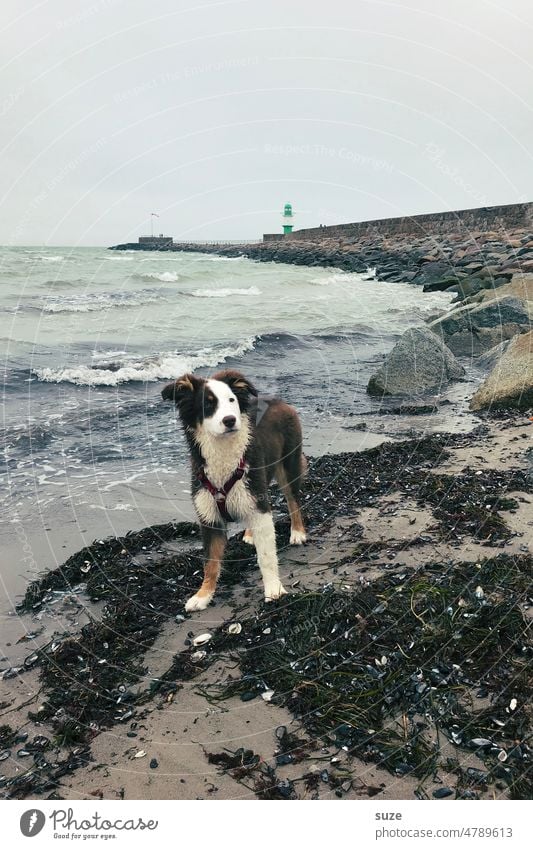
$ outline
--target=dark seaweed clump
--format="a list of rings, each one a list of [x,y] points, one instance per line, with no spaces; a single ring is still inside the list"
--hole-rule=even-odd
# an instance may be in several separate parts
[[[182,613],[186,599],[197,589],[202,570],[202,554],[197,548],[185,554],[155,558],[151,554],[132,563],[128,555],[118,552],[112,560],[107,556],[103,565],[93,560],[94,572],[87,582],[87,590],[93,599],[106,599],[106,604],[101,621],[92,621],[83,627],[79,634],[52,641],[39,652],[40,667],[48,696],[33,719],[53,721],[59,740],[64,743],[80,742],[91,738],[98,731],[118,721],[124,722],[133,716],[132,704],[146,698],[149,693],[129,689],[145,675],[143,657],[168,619]],[[228,546],[224,584],[231,585],[253,562],[250,546],[246,547],[237,539]],[[157,682],[152,685],[152,691],[158,688]]]
[[[531,586],[533,561],[530,556],[514,557],[503,555],[476,564],[465,563],[448,570],[445,564],[432,564],[406,575],[390,575],[353,594],[326,587],[320,592],[306,593],[264,608],[259,616],[243,621],[237,653],[242,677],[208,689],[210,699],[224,699],[237,694],[247,700],[270,688],[275,691],[274,701],[289,708],[311,735],[325,740],[366,761],[374,761],[394,774],[411,774],[423,780],[441,767],[439,735],[444,735],[453,747],[472,749],[484,763],[484,770],[462,769],[452,760],[444,766],[458,775],[458,797],[490,783],[507,789],[511,798],[532,798],[529,691],[532,651],[529,629],[522,610]],[[209,653],[235,649],[235,636],[222,629],[210,644]]]
[[[252,790],[259,799],[268,800],[288,800],[297,798],[294,783],[287,779],[278,779],[275,768],[264,762],[260,757],[251,750],[240,748],[234,752],[226,751],[218,753],[206,753],[208,763],[218,765],[223,772],[227,772],[237,781]]]
[[[113,573],[124,569],[129,563],[132,556],[153,548],[167,541],[183,538],[199,537],[198,526],[189,522],[182,522],[151,526],[136,532],[130,532],[125,536],[97,541],[75,553],[61,566],[49,572],[29,585],[22,601],[18,608],[20,612],[30,612],[40,610],[50,591],[68,589],[82,582],[86,583],[87,594],[92,601],[97,601],[113,593]]]
[[[420,440],[410,440],[395,444],[386,443],[361,454],[348,454],[326,455],[312,461],[310,474],[305,487],[305,512],[312,525],[328,527],[336,517],[350,515],[360,508],[370,506],[382,495],[399,492],[432,509],[438,528],[439,536],[453,544],[462,545],[465,535],[482,543],[502,546],[513,534],[497,511],[517,508],[516,501],[507,495],[511,491],[532,492],[532,479],[526,470],[466,470],[452,475],[434,473],[433,469],[449,457],[449,448],[472,444],[477,432],[467,435],[435,436]]]
[[[80,754],[89,751],[86,747],[98,732],[118,722],[126,724],[133,720],[139,707],[161,689],[159,681],[146,688],[141,684],[146,671],[142,658],[153,643],[166,621],[183,613],[185,600],[197,589],[202,571],[202,554],[198,546],[172,556],[160,549],[147,550],[150,539],[160,545],[166,540],[191,536],[194,543],[198,538],[198,527],[188,523],[145,530],[134,536],[134,543],[127,548],[129,537],[98,542],[70,558],[64,566],[29,587],[22,608],[40,609],[52,588],[67,587],[83,578],[90,598],[95,601],[104,600],[105,605],[101,620],[92,620],[75,635],[59,636],[33,654],[31,666],[39,664],[43,693],[38,712],[28,711],[29,718],[40,723],[48,722],[53,730],[53,750],[56,754],[61,746],[75,747],[67,765],[31,760],[26,770],[1,782],[10,799],[54,788],[66,771],[81,763]],[[242,583],[248,571],[256,568],[251,548],[234,538],[228,546],[221,595],[238,580]],[[164,692],[175,692],[181,685],[175,680],[164,688]]]

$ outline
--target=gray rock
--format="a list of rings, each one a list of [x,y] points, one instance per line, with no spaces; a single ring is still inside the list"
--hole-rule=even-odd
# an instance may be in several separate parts
[[[499,358],[491,372],[471,400],[470,405],[472,410],[492,409],[504,407],[512,407],[522,410],[527,410],[533,406],[533,331],[519,335],[512,340],[504,354]]]
[[[443,340],[456,355],[478,355],[519,333],[527,332],[531,327],[530,303],[512,295],[473,304],[464,304],[428,325],[433,331],[442,335]]]
[[[485,288],[485,284],[482,279],[469,277],[461,281],[457,286],[457,300],[461,301],[468,297],[476,294],[480,291]]]
[[[446,276],[449,276],[454,271],[449,262],[439,260],[424,263],[421,267],[421,270],[413,280],[413,283],[419,285],[426,286],[439,280]]]
[[[464,279],[469,279],[464,275],[461,277],[457,275],[449,275],[426,284],[422,287],[424,292],[443,291],[459,286]],[[479,288],[482,288],[481,284]]]
[[[488,350],[485,353],[481,354],[477,360],[476,364],[487,371],[492,370],[505,351],[508,349],[510,339],[501,342]]]
[[[446,338],[446,344],[455,356],[476,358],[504,342],[508,341],[525,330],[522,326],[515,324],[506,324],[492,328],[479,328],[473,327],[458,332]]]
[[[370,379],[367,388],[368,393],[372,395],[414,395],[421,392],[440,389],[450,381],[461,378],[465,371],[452,353],[437,335],[425,327],[407,330],[387,356],[383,365]]]

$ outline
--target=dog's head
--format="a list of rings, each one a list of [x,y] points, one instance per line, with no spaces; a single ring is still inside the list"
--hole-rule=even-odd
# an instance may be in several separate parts
[[[217,373],[210,378],[197,377],[191,374],[185,374],[173,383],[167,385],[162,392],[162,397],[166,400],[173,400],[176,404],[182,423],[193,432],[199,435],[202,431],[212,436],[228,437],[241,429],[243,415],[247,414],[252,396],[257,396],[257,390],[239,371],[225,370]]]

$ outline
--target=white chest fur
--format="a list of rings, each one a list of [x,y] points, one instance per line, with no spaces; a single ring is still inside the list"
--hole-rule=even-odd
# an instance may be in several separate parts
[[[245,479],[237,481],[226,498],[226,509],[235,521],[243,521],[250,517],[256,508],[255,500],[249,491]],[[215,523],[219,522],[221,517],[214,497],[207,489],[203,488],[194,496],[194,501],[195,507],[200,518],[207,523]]]
[[[245,452],[250,440],[250,433],[247,416],[243,415],[240,429],[235,435],[225,436],[213,436],[200,426],[195,433],[195,437],[205,461],[204,470],[207,477],[214,487],[220,490],[232,476]],[[226,508],[234,520],[238,521],[247,519],[256,509],[256,502],[249,490],[245,477],[234,484],[226,499]],[[199,516],[203,521],[211,523],[220,521],[220,514],[214,496],[203,487],[194,497],[195,506]]]

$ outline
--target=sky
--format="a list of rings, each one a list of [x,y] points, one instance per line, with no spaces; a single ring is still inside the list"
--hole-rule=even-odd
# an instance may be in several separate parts
[[[150,233],[150,212],[159,213],[155,229],[179,240],[256,239],[264,232],[280,232],[283,204],[292,202],[297,228],[533,200],[532,40],[533,8],[529,0],[327,0],[231,0],[217,3],[200,0],[26,0],[2,0],[0,15],[0,244],[107,246]]]

